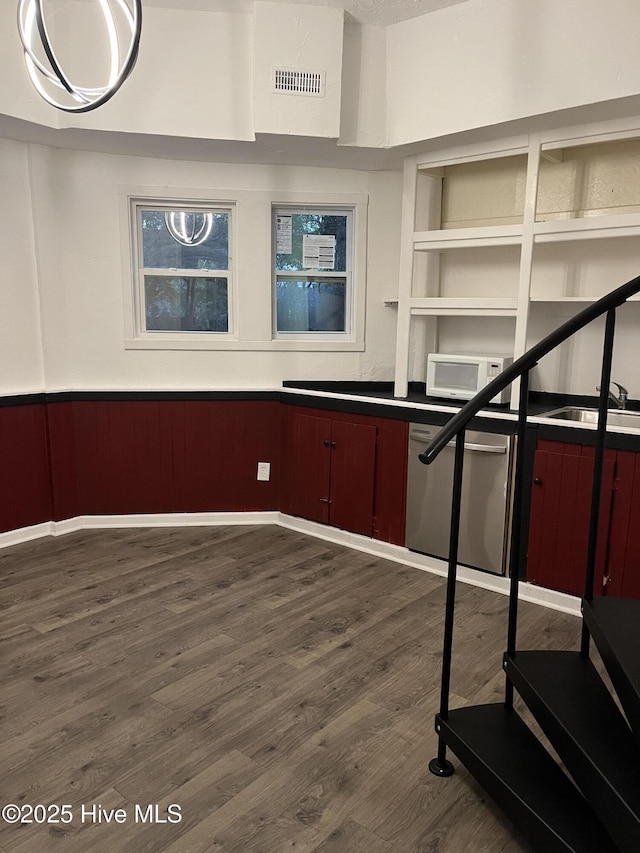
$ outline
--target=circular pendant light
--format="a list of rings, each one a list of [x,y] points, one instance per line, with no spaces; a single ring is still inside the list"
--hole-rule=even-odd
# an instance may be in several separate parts
[[[209,237],[213,227],[213,214],[209,212],[166,211],[165,216],[165,222],[167,229],[174,240],[184,246],[198,246],[205,242]]]
[[[109,74],[108,81],[104,86],[92,88],[74,85],[63,70],[53,48],[42,10],[43,0],[19,0],[18,11],[18,30],[23,45],[27,70],[34,87],[47,103],[65,112],[88,112],[107,102],[118,90],[133,69],[138,56],[142,19],[142,0],[97,0],[103,14],[110,53]],[[128,30],[130,41],[129,46],[124,56],[120,44],[118,22],[114,13],[116,7],[119,11],[120,30]],[[65,92],[65,100],[59,100],[56,96],[56,89]],[[34,45],[39,37],[41,52],[39,56]]]

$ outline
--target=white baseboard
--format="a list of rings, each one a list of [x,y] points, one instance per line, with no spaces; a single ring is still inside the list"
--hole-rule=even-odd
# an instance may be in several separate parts
[[[275,511],[259,512],[219,512],[80,516],[59,522],[49,522],[0,534],[0,549],[50,535],[58,536],[84,529],[242,525],[263,525],[274,524],[319,538],[443,577],[447,575],[446,561],[413,552],[406,548]],[[519,599],[580,617],[580,598],[520,581],[519,588]],[[505,595],[509,594],[510,579],[459,565],[456,578],[461,582]]]
[[[51,522],[51,531],[52,535],[56,536],[67,535],[65,534],[76,532],[85,528],[82,516],[72,518],[57,522]]]
[[[263,512],[224,512],[178,513],[114,515],[102,515],[80,516],[69,521],[80,524],[74,529],[90,529],[144,527],[174,527],[197,526],[242,525],[278,524],[280,514],[277,510]],[[66,520],[60,524],[67,524]]]
[[[266,511],[264,512],[225,512],[110,515],[93,515],[78,516],[58,522],[53,521],[0,533],[0,549],[47,536],[58,536],[86,529],[157,527],[168,527],[278,524],[280,516],[279,511]]]
[[[40,524],[0,533],[0,549],[27,542],[53,534],[52,526],[53,522],[45,522]]]

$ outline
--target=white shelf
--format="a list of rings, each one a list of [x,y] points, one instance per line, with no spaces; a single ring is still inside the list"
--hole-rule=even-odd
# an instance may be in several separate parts
[[[601,297],[591,296],[538,296],[532,295],[529,300],[533,302],[550,303],[578,303],[588,304],[596,301]]]
[[[517,308],[517,298],[481,298],[424,297],[410,299],[410,311],[413,316],[480,316],[484,317],[493,316],[516,316]]]
[[[529,298],[531,302],[540,303],[549,303],[590,304],[595,302],[604,297],[601,296],[558,296],[554,297],[546,296],[537,296],[533,295]],[[636,302],[640,301],[640,296],[634,296],[627,300],[627,302]]]
[[[534,243],[563,242],[581,240],[640,236],[640,214],[631,213],[601,216],[586,217],[578,219],[567,219],[538,222],[534,224]]]
[[[456,249],[487,247],[495,247],[521,244],[523,230],[521,225],[505,225],[493,227],[487,226],[414,232],[413,237],[414,251],[444,251]]]

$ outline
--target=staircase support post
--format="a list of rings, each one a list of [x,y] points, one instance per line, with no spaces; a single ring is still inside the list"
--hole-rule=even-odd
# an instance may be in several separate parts
[[[528,370],[522,374],[519,393],[517,442],[516,447],[516,462],[512,516],[510,552],[509,559],[510,591],[507,641],[507,656],[514,657],[516,653],[518,603],[520,572],[520,560],[523,494],[524,488],[524,467],[525,455],[524,451],[526,435],[528,402],[529,382],[530,371]],[[512,707],[514,691],[511,681],[507,678],[505,689],[505,707]]]
[[[585,600],[592,601],[594,594],[595,567],[597,555],[599,521],[607,420],[607,416],[615,326],[615,307],[607,311],[605,330],[601,376],[596,443],[594,465],[587,560],[584,595]],[[581,655],[588,658],[590,635],[583,619],[581,650]]]
[[[463,429],[456,436],[451,518],[444,632],[440,706],[439,717],[443,720],[448,719],[454,620],[457,564],[461,507],[465,430]],[[429,770],[436,776],[451,776],[454,771],[453,765],[446,759],[446,744],[440,735],[437,756],[429,762]],[[438,731],[438,721],[436,721],[436,731]]]

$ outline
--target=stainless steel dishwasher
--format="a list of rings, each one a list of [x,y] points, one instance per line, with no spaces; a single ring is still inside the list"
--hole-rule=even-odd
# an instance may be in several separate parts
[[[462,497],[458,559],[459,563],[497,574],[506,574],[512,501],[511,490],[515,437],[467,430],[465,437]],[[407,488],[406,544],[409,549],[440,558],[448,559],[455,442],[448,444],[431,465],[424,465],[417,457],[437,435],[441,427],[414,423],[410,425]]]

